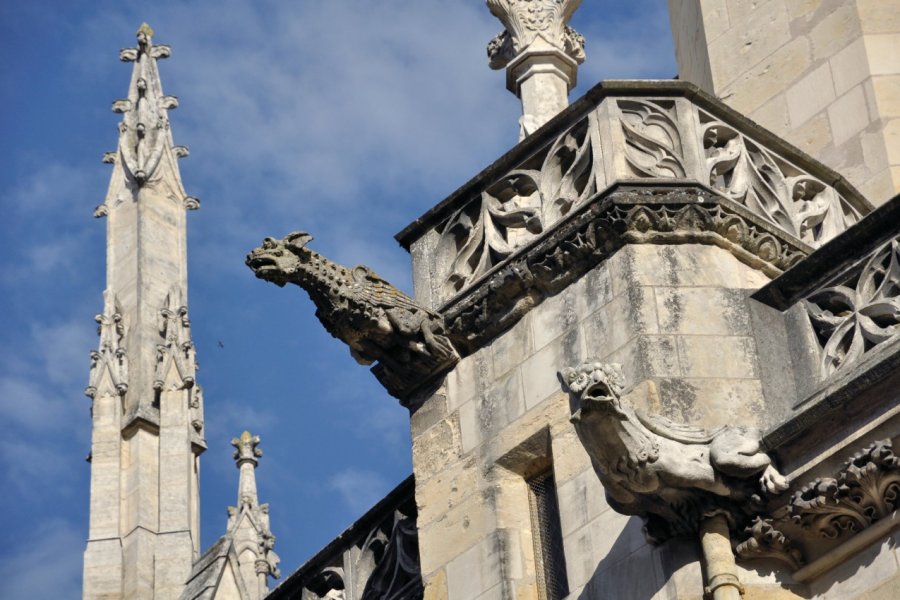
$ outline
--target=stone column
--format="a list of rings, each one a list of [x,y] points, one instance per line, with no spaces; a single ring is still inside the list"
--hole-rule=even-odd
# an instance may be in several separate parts
[[[520,140],[525,138],[568,106],[568,93],[576,84],[577,66],[584,61],[584,39],[567,24],[582,0],[486,0],[490,10],[503,24],[506,30],[490,42],[487,48],[491,69],[507,68],[507,88],[522,100],[523,114],[520,120]]]

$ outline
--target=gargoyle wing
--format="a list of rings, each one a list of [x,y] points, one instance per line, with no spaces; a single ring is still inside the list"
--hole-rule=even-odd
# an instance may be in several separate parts
[[[649,415],[641,410],[636,410],[635,413],[642,424],[653,432],[665,438],[686,444],[708,444],[725,429],[725,427],[709,430],[698,427],[674,422],[660,415]]]
[[[398,307],[414,312],[423,310],[421,306],[417,305],[411,298],[382,278],[369,268],[363,265],[358,265],[352,269],[352,274],[355,291],[359,294],[361,301],[387,309]]]

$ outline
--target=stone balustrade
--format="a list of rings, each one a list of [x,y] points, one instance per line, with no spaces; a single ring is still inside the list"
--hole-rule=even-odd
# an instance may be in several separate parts
[[[808,252],[847,229],[871,209],[865,199],[840,176],[690,84],[676,81],[602,82],[581,99],[396,236],[413,253],[417,300],[434,309],[457,302],[509,262],[512,256],[533,245],[588,203],[617,185],[668,186],[696,183],[720,204],[745,209],[762,224],[770,227],[778,238]]]

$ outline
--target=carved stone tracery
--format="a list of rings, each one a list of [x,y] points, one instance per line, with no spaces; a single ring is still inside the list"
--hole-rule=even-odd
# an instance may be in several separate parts
[[[443,226],[440,245],[443,253],[456,253],[445,284],[449,294],[455,293],[491,269],[596,193],[598,189],[596,164],[599,152],[596,139],[592,134],[595,129],[592,116],[571,128],[545,149],[508,173],[505,177],[482,192],[480,201],[468,204],[452,215]]]
[[[628,96],[604,100],[610,107],[590,111],[517,164],[475,187],[469,200],[460,202],[435,227],[439,234],[438,255],[439,296],[446,301],[481,279],[522,248],[532,244],[608,185],[629,180],[667,179],[684,184],[697,179],[780,231],[815,249],[858,221],[863,209],[847,201],[836,189],[742,131],[741,127],[681,99]],[[759,253],[777,259],[782,243],[771,237],[763,242]],[[742,237],[742,225],[734,223],[728,236]]]
[[[875,347],[900,336],[900,238],[896,238],[880,246],[864,262],[837,281],[807,297],[804,303],[820,347],[819,374],[824,379],[849,368]]]
[[[817,246],[843,231],[859,220],[860,214],[840,198],[834,189],[799,169],[726,124],[700,110],[701,134],[707,172],[707,180],[712,187],[744,205],[757,214],[808,244]]]

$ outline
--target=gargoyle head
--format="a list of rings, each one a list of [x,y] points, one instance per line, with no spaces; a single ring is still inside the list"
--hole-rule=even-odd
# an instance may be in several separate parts
[[[299,266],[307,261],[308,251],[303,251],[306,244],[314,239],[307,232],[294,232],[287,235],[281,240],[266,238],[261,246],[254,249],[247,256],[245,262],[254,272],[258,278],[265,279],[283,287],[290,279],[290,275],[296,273]]]
[[[581,408],[602,409],[618,409],[620,405],[619,398],[623,390],[625,381],[621,366],[617,364],[601,363],[594,360],[590,360],[577,367],[569,367],[558,372],[564,388],[577,398]]]

